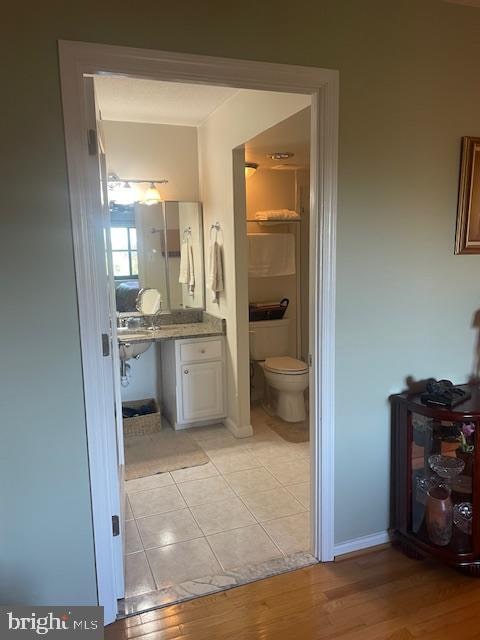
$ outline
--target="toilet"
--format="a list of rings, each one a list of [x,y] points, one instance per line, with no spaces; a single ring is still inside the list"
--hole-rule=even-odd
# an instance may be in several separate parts
[[[309,377],[308,365],[304,362],[287,355],[289,342],[289,319],[258,321],[249,323],[250,358],[258,363],[263,370],[268,391],[273,390],[274,393],[265,394],[270,397],[269,406],[265,407],[267,411],[271,411],[280,418],[288,422],[300,422],[306,419],[304,392],[308,387]]]

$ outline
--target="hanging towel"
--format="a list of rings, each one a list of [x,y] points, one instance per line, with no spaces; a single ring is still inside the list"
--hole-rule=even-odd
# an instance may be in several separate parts
[[[187,238],[182,241],[180,255],[180,260],[179,283],[187,285],[189,293],[192,297],[194,295],[195,283],[195,276],[193,256],[193,250],[191,244]]]
[[[249,254],[248,273],[249,277],[268,277],[294,275],[296,271],[295,266],[295,238],[293,234],[259,233],[248,234]]]
[[[191,243],[187,240],[188,248],[188,256],[189,272],[189,276],[188,287],[189,293],[192,297],[194,295],[195,285],[195,273],[194,264],[193,249]]]
[[[211,243],[209,249],[209,259],[208,270],[207,287],[211,290],[212,296],[212,302],[218,302],[218,294],[224,290],[222,255],[221,247],[216,240]]]

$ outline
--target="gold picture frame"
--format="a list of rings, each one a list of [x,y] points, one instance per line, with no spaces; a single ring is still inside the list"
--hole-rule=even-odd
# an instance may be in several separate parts
[[[462,138],[462,145],[460,179],[455,244],[455,254],[480,254],[480,138],[467,136]]]

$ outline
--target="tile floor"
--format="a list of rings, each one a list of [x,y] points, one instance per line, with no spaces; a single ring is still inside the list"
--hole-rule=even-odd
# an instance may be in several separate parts
[[[223,572],[287,557],[299,552],[310,551],[309,494],[309,443],[288,443],[267,426],[272,419],[259,407],[252,409],[253,437],[237,440],[221,424],[191,429],[191,434],[208,455],[210,461],[204,465],[137,479],[126,482],[126,601],[145,594],[209,576],[218,576]]]

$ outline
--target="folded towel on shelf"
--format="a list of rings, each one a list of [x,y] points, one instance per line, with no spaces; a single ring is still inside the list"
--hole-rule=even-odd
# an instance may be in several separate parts
[[[181,243],[180,258],[179,283],[187,285],[188,287],[189,294],[193,296],[195,287],[195,278],[193,254],[193,250],[191,244],[187,238]]]
[[[218,294],[224,290],[223,266],[222,259],[222,252],[221,245],[216,240],[210,243],[209,252],[208,274],[207,281],[207,288],[211,290],[212,296],[212,302],[218,302]]]
[[[249,277],[268,277],[294,275],[296,271],[295,264],[295,238],[293,234],[275,233],[255,233],[248,235],[249,252],[248,273]]]
[[[285,209],[280,209],[278,210],[273,210],[257,211],[255,214],[255,219],[259,221],[280,220],[300,220],[300,214],[296,211]]]

